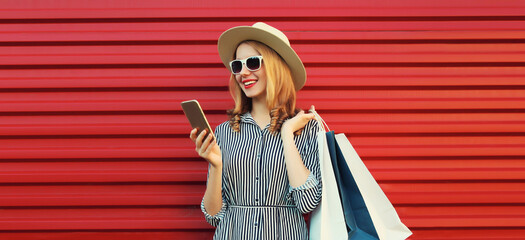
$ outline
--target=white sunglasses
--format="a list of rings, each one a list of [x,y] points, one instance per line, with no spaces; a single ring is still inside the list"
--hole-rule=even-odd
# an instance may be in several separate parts
[[[252,56],[242,60],[234,60],[230,62],[230,68],[233,74],[239,74],[242,70],[243,65],[245,65],[248,70],[253,72],[258,70],[261,68],[263,56]]]

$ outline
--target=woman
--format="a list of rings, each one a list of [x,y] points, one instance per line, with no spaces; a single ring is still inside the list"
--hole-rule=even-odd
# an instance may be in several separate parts
[[[214,139],[211,134],[204,140],[205,132],[196,135],[197,130],[193,129],[190,134],[191,140],[195,142],[197,153],[209,162],[207,186],[201,205],[206,221],[217,228],[213,239],[308,239],[306,224],[302,215],[311,211],[318,205],[321,197],[321,187],[317,143],[316,137],[319,127],[312,113],[307,114],[295,108],[296,91],[302,88],[306,80],[306,73],[303,64],[282,32],[264,23],[257,23],[252,26],[235,27],[224,32],[219,39],[218,45],[219,53],[224,64],[232,73],[230,79],[230,91],[235,102],[235,107],[227,112],[231,119],[217,126]]]

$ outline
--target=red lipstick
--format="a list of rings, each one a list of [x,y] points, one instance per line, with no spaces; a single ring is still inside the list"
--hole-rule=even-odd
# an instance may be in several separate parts
[[[247,89],[248,89],[254,86],[257,82],[257,80],[255,79],[245,79],[247,80],[243,80],[242,83],[246,90]],[[244,84],[248,82],[254,82],[249,85],[246,85]]]

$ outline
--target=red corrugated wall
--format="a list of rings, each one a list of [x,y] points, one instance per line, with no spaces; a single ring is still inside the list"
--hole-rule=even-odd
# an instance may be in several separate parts
[[[190,130],[179,104],[182,100],[199,99],[213,127],[226,120],[225,112],[233,103],[227,91],[228,74],[217,55],[216,42],[221,32],[230,27],[264,21],[284,31],[307,66],[308,82],[298,97],[299,106],[306,109],[313,103],[333,129],[346,134],[396,208],[401,218],[414,233],[411,239],[525,239],[525,1],[402,0],[394,1],[244,1],[182,1],[168,0],[130,1],[118,0],[38,1],[1,1],[0,13],[0,239],[18,240],[25,239],[156,239],[210,239],[214,230],[205,222],[198,206],[205,190],[206,162],[198,157],[188,136]]]

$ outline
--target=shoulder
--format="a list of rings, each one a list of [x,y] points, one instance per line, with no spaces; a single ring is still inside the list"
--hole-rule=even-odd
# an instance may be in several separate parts
[[[318,121],[314,119],[312,119],[306,124],[304,129],[305,132],[310,133],[316,134],[320,130],[320,126]]]
[[[309,141],[311,141],[307,139],[315,139],[317,138],[317,134],[320,130],[320,126],[317,120],[310,120],[305,126],[302,131],[302,132],[298,137],[308,142]]]
[[[230,125],[229,121],[228,120],[218,125],[215,129],[215,134],[217,135],[221,133],[223,133],[229,129],[231,128]]]
[[[229,121],[225,121],[217,126],[215,129],[214,134],[216,138],[217,142],[217,144],[221,147],[222,147],[222,143],[225,141],[223,140],[228,138],[228,135],[227,137],[230,128],[229,123]]]

